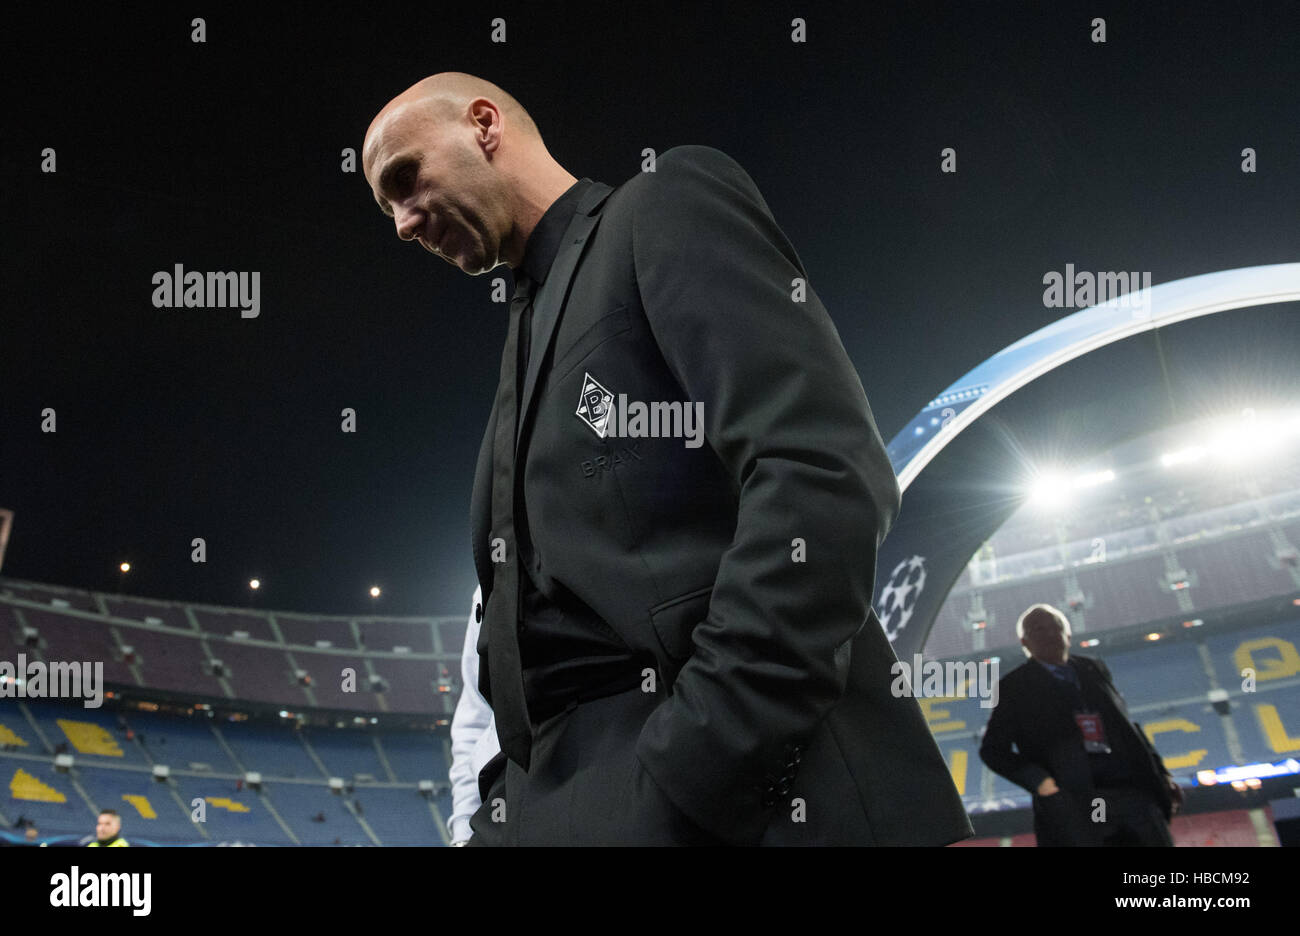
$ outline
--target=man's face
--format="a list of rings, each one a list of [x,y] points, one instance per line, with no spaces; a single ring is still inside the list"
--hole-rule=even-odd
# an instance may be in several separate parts
[[[1045,613],[1030,615],[1024,622],[1021,642],[1033,658],[1043,662],[1057,664],[1063,663],[1067,660],[1070,641],[1068,625],[1063,625],[1055,616]]]
[[[509,230],[510,206],[482,150],[475,141],[474,126],[468,119],[437,120],[429,103],[417,102],[395,107],[372,124],[363,149],[363,169],[380,209],[394,219],[397,236],[403,240],[417,240],[424,248],[472,275],[484,274],[505,261],[501,256],[502,241]]]
[[[105,814],[101,814],[98,818],[97,825],[97,840],[104,841],[112,838],[119,833],[121,825],[120,817]]]

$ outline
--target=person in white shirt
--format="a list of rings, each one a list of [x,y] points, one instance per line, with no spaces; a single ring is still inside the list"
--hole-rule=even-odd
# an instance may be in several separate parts
[[[500,751],[493,711],[478,689],[479,659],[477,648],[482,593],[479,587],[474,593],[463,646],[461,663],[463,686],[454,714],[451,727],[452,749],[452,764],[448,775],[452,784],[453,810],[449,825],[449,832],[453,846],[464,846],[472,836],[470,820],[481,804],[479,781],[480,770]]]

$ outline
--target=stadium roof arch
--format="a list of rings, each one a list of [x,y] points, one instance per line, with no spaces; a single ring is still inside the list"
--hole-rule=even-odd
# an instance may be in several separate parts
[[[921,652],[945,597],[978,549],[1025,500],[1034,471],[1048,466],[1081,464],[1127,440],[1161,428],[1260,403],[1293,406],[1300,395],[1300,314],[1286,303],[1300,302],[1300,262],[1228,270],[1170,281],[1079,310],[1028,335],[985,360],[937,395],[890,442],[887,450],[903,491],[903,508],[878,553],[874,603],[899,658]],[[1256,307],[1253,322],[1217,314]]]

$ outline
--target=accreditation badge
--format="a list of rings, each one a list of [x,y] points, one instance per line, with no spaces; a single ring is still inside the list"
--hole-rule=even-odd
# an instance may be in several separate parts
[[[1106,742],[1104,723],[1100,714],[1091,712],[1077,712],[1074,716],[1083,738],[1085,750],[1089,753],[1111,754],[1111,749]]]

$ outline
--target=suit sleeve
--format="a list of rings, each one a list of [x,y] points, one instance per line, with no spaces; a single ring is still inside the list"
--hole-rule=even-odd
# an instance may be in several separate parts
[[[1166,777],[1171,777],[1162,757],[1157,750],[1146,734],[1140,723],[1134,721],[1133,724],[1139,737],[1147,750],[1153,759],[1156,766],[1160,773]]]
[[[1047,769],[1012,748],[1016,738],[1015,714],[1017,702],[1017,695],[1000,687],[999,692],[1000,703],[993,710],[986,728],[979,752],[982,760],[989,768],[1031,793],[1036,793],[1039,783],[1052,775]]]
[[[463,687],[454,712],[451,728],[452,762],[449,772],[452,789],[453,810],[448,826],[452,843],[471,838],[470,819],[481,804],[475,760],[475,752],[485,731],[490,727],[493,713],[478,689],[478,659],[477,642],[479,627],[475,610],[481,600],[481,588],[476,588],[471,606],[462,653],[461,666]]]
[[[825,309],[811,288],[796,302],[794,280],[808,275],[745,170],[718,150],[692,146],[669,150],[642,182],[632,227],[635,270],[645,314],[667,365],[691,402],[702,402],[706,442],[699,456],[719,458],[740,494],[734,539],[720,560],[707,617],[694,629],[694,653],[679,673],[671,696],[649,717],[638,740],[637,753],[649,775],[681,811],[700,826],[733,844],[756,843],[773,815],[763,801],[847,686],[849,642],[869,618],[877,548],[899,507],[900,492],[860,380]],[[804,561],[794,556],[801,540]]]

